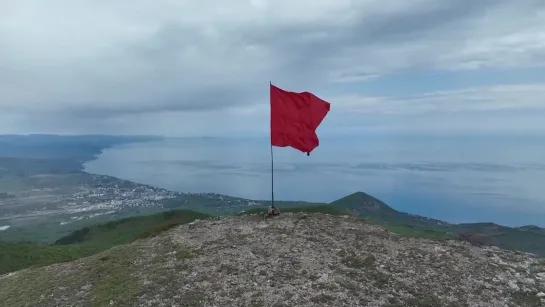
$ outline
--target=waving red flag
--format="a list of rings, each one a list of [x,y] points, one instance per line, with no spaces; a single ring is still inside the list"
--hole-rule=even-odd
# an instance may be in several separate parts
[[[271,121],[271,145],[279,147],[291,147],[306,153],[309,155],[320,143],[315,131],[328,113],[330,109],[330,104],[309,92],[296,93],[283,90],[271,84],[270,89]]]

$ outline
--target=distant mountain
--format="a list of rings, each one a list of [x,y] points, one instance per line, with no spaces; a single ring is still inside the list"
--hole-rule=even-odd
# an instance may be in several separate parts
[[[72,159],[80,162],[84,162],[92,159],[104,149],[116,145],[134,142],[143,142],[152,141],[160,139],[159,137],[137,136],[92,135],[76,135],[70,136],[48,135],[0,135],[0,157],[35,158]]]
[[[522,251],[536,254],[541,256],[545,256],[545,229],[532,225],[514,228],[500,225],[493,223],[470,223],[452,224],[442,221],[398,211],[392,208],[385,203],[372,196],[362,192],[357,192],[333,202],[330,205],[337,209],[349,210],[352,214],[367,218],[383,224],[408,226],[423,230],[441,231],[478,245],[490,245],[499,247],[505,249]]]
[[[545,229],[534,225],[525,225],[527,226],[518,227],[517,229],[521,231],[533,232],[537,233],[541,233],[545,234]]]
[[[426,217],[411,214],[398,211],[392,208],[385,203],[374,197],[363,192],[356,192],[331,203],[330,204],[331,206],[351,211],[354,214],[369,218],[383,222],[407,224],[408,225],[423,227],[438,227],[451,225],[443,221],[433,219]]]
[[[84,170],[80,162],[67,159],[55,159],[33,158],[2,157],[0,155],[0,179],[7,176],[14,177],[19,177],[30,176],[40,174],[65,174],[78,173]]]

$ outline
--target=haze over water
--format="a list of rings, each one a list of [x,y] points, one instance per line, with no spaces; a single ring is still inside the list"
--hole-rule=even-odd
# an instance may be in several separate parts
[[[309,156],[290,148],[274,148],[275,172],[275,199],[329,202],[357,191],[363,191],[379,198],[398,210],[454,222],[490,221],[511,226],[531,224],[545,226],[545,195],[543,189],[545,182],[545,139],[541,137],[495,137],[365,136],[356,137],[322,137],[320,146]],[[126,144],[105,150],[96,160],[86,163],[87,172],[107,175],[182,192],[210,192],[255,199],[270,199],[271,182],[270,169],[270,150],[268,138],[173,138],[149,143]]]

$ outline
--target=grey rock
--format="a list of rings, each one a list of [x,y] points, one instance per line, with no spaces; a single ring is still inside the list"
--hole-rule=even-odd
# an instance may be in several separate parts
[[[104,252],[118,256],[123,265],[114,264],[106,269],[107,263],[97,260],[101,254],[71,262],[21,271],[0,277],[0,300],[11,306],[25,305],[40,306],[90,306],[101,289],[101,281],[93,271],[99,263],[112,276],[118,270],[124,274],[121,285],[125,291],[114,289],[121,298],[112,297],[116,306],[403,306],[469,306],[492,307],[524,306],[529,298],[540,302],[545,296],[544,267],[535,256],[487,247],[479,247],[456,241],[440,241],[400,236],[353,217],[348,218],[322,214],[298,214],[284,213],[266,220],[248,216],[231,217],[213,221],[199,221],[190,225],[182,225],[156,237],[142,240]],[[126,291],[130,285],[138,290]]]

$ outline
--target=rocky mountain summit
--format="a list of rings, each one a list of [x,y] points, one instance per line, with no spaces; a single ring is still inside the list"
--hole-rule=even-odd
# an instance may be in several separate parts
[[[218,218],[197,221],[173,228],[157,236],[113,248],[100,254],[70,262],[15,272],[0,277],[0,301],[3,306],[249,306],[446,306],[545,306],[545,262],[531,254],[501,250],[494,247],[478,247],[465,242],[450,240],[439,241],[413,238],[401,236],[352,216],[335,216],[318,213],[284,213],[268,219],[256,215]]]

